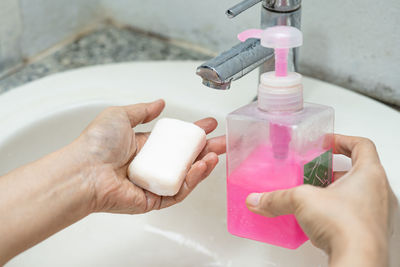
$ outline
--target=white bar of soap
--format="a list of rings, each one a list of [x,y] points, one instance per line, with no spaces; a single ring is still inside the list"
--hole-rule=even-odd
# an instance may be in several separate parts
[[[174,119],[164,118],[158,121],[149,137],[141,150],[128,167],[128,175],[131,181],[142,188],[159,195],[166,196],[173,196],[178,192],[184,180],[189,169],[206,144],[206,135],[203,129],[194,124]]]

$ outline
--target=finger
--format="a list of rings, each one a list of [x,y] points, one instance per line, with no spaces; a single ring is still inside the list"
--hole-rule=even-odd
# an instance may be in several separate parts
[[[353,166],[357,164],[357,163],[362,164],[368,164],[379,163],[379,157],[375,146],[373,142],[367,138],[339,135],[335,135],[335,154],[342,154],[351,158]]]
[[[163,197],[162,196],[162,201],[160,205],[160,209],[168,207],[173,205],[179,202],[185,198],[190,192],[191,191],[189,183],[193,181],[201,179],[201,177],[206,170],[207,170],[207,166],[204,161],[199,161],[195,163],[194,163],[190,170],[189,171],[186,178],[183,183],[179,191],[175,196]]]
[[[195,124],[201,128],[208,134],[216,129],[218,125],[218,122],[213,118],[206,118],[195,122],[194,124]]]
[[[190,172],[189,172],[181,189],[173,198],[174,198],[176,202],[180,202],[185,199],[202,180],[208,176],[215,167],[218,162],[218,158],[216,154],[214,153],[210,153],[210,154],[206,156],[203,160],[199,161],[199,162],[203,163],[200,165],[202,169],[197,169],[199,170],[194,169]],[[202,167],[205,166],[205,168]]]
[[[162,197],[151,192],[144,189],[146,201],[146,205],[145,212],[148,212],[154,210],[160,209],[161,201],[162,201]]]
[[[335,135],[331,133],[327,134],[325,134],[323,138],[323,140],[322,147],[326,150],[330,150],[333,146],[334,148],[334,139]]]
[[[294,214],[306,196],[307,197],[312,197],[310,193],[314,190],[318,190],[309,186],[303,185],[303,186],[292,188],[287,190],[283,190],[266,193],[254,193],[249,195],[246,200],[246,204],[249,210],[255,213],[268,217],[274,217],[283,215]]]
[[[216,153],[212,152],[208,154],[202,159],[204,160],[207,166],[207,170],[206,171],[203,175],[202,179],[196,183],[193,187],[193,188],[201,181],[208,177],[214,169],[218,163],[219,161],[218,155]]]
[[[204,157],[202,161],[203,162],[205,163],[206,167],[205,171],[202,172],[200,176],[194,175],[193,176],[187,175],[186,182],[190,190],[189,192],[184,192],[187,193],[187,194],[182,195],[186,197],[187,195],[189,193],[203,180],[208,176],[209,176],[217,164],[218,162],[218,156],[214,153],[210,153]],[[177,197],[177,198],[181,197],[178,192]],[[178,199],[183,201],[183,198]]]
[[[135,134],[136,150],[136,154],[140,152],[147,140],[150,134],[150,132],[144,132],[142,133],[137,133]]]
[[[220,136],[218,137],[212,138],[207,141],[206,145],[199,155],[197,159],[198,160],[202,159],[207,154],[212,152],[217,154],[218,155],[222,154],[226,152],[226,137],[224,136]]]
[[[192,192],[195,187],[210,174],[217,164],[218,162],[218,157],[215,153],[211,153],[204,158],[204,159],[197,162],[193,165],[188,174],[178,193],[174,196],[170,197],[164,197],[161,204],[161,208],[165,208],[182,201],[188,196],[190,192]]]
[[[132,105],[124,106],[123,108],[125,111],[130,121],[132,128],[140,124],[149,122],[158,117],[164,108],[165,104],[164,100],[161,99],[150,103],[143,103]]]

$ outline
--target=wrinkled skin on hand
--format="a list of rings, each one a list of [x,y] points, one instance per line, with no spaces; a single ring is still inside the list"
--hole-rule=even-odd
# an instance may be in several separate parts
[[[303,185],[292,189],[260,194],[251,194],[247,199],[247,207],[254,212],[269,217],[290,214],[294,214],[303,229],[314,245],[326,251],[331,257],[331,266],[387,266],[388,237],[391,232],[392,217],[397,210],[397,200],[391,189],[384,170],[380,162],[376,148],[373,142],[365,138],[335,135],[335,153],[344,155],[351,158],[353,166],[349,172],[334,172],[334,182],[326,188],[321,188],[308,185]],[[357,253],[361,249],[363,258],[374,257],[368,264],[358,265]],[[337,256],[353,253],[347,262],[342,261],[345,257]]]
[[[90,183],[92,198],[92,210],[99,212],[106,212],[135,214],[148,212],[152,210],[166,208],[181,201],[205,178],[210,174],[218,162],[218,154],[225,153],[225,136],[208,139],[207,144],[191,167],[178,193],[171,197],[159,196],[137,186],[130,181],[127,176],[127,168],[132,160],[142,148],[150,133],[136,133],[132,128],[140,124],[150,122],[159,116],[165,105],[164,101],[160,100],[152,103],[139,104],[121,107],[110,107],[100,114],[88,127],[77,140],[85,159],[87,172]],[[207,134],[213,131],[217,126],[216,120],[212,118],[205,118],[194,123],[204,129]]]

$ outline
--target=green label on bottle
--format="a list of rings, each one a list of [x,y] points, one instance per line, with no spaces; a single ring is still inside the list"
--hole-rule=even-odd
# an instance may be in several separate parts
[[[332,150],[329,150],[316,158],[310,162],[304,165],[304,184],[308,184],[316,186],[325,187],[331,183],[332,179]]]

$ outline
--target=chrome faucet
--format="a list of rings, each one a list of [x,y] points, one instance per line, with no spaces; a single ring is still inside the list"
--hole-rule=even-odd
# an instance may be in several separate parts
[[[196,74],[202,77],[204,85],[216,89],[226,90],[229,89],[232,81],[239,79],[256,68],[260,66],[260,73],[274,70],[274,53],[273,49],[262,47],[259,39],[249,39],[233,47],[229,50],[206,62],[197,68]],[[258,3],[262,1],[261,20],[261,28],[265,29],[272,26],[285,25],[301,28],[301,0],[244,0],[244,1],[227,10],[226,13],[229,18],[233,18]],[[298,48],[290,50],[288,65],[291,71],[297,70],[298,60]]]

